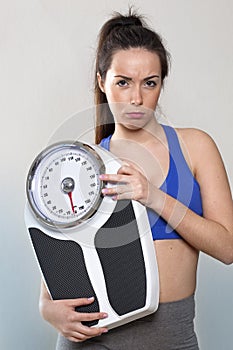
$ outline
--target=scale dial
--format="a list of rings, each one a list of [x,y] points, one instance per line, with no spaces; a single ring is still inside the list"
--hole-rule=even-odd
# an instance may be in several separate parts
[[[103,161],[95,150],[90,146],[86,144],[78,142],[65,142],[52,145],[39,154],[31,166],[27,179],[27,195],[30,206],[36,216],[42,223],[55,229],[74,227],[92,216],[97,210],[102,200],[101,191],[103,187],[103,182],[99,179],[99,175],[105,172],[105,167]]]

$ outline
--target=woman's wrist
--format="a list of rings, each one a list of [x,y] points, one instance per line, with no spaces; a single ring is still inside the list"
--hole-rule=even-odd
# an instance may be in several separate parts
[[[151,185],[151,188],[148,196],[147,207],[148,207],[153,210],[159,215],[161,215],[163,211],[166,200],[166,194],[154,185]]]
[[[150,194],[151,199],[149,203],[149,207],[153,210],[166,221],[169,225],[175,229],[177,228],[177,227],[181,222],[185,216],[187,212],[188,208],[184,205],[171,196],[167,194],[158,188],[154,186],[152,194]]]

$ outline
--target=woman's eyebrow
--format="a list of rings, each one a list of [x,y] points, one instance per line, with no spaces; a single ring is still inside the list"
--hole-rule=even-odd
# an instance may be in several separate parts
[[[122,75],[115,75],[114,78],[122,78],[126,80],[132,80],[132,78]]]
[[[149,80],[153,78],[160,78],[160,76],[156,74],[154,75],[152,75],[147,77],[143,79],[144,81]]]
[[[120,78],[131,81],[132,79],[132,78],[122,75],[115,75],[114,78]],[[144,81],[154,78],[160,78],[160,76],[156,74],[149,76],[143,79],[143,81]]]

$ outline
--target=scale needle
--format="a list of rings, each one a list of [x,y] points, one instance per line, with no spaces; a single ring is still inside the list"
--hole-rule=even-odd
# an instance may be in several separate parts
[[[69,192],[68,194],[70,201],[73,213],[75,213],[75,206],[73,205],[72,192]]]

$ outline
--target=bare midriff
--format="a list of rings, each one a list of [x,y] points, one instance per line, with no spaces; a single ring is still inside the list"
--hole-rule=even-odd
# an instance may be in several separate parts
[[[176,301],[191,296],[195,292],[196,284],[196,276],[198,257],[199,253],[182,239],[174,239],[172,240],[160,240],[154,241],[159,272],[160,292],[160,302],[167,302]]]

